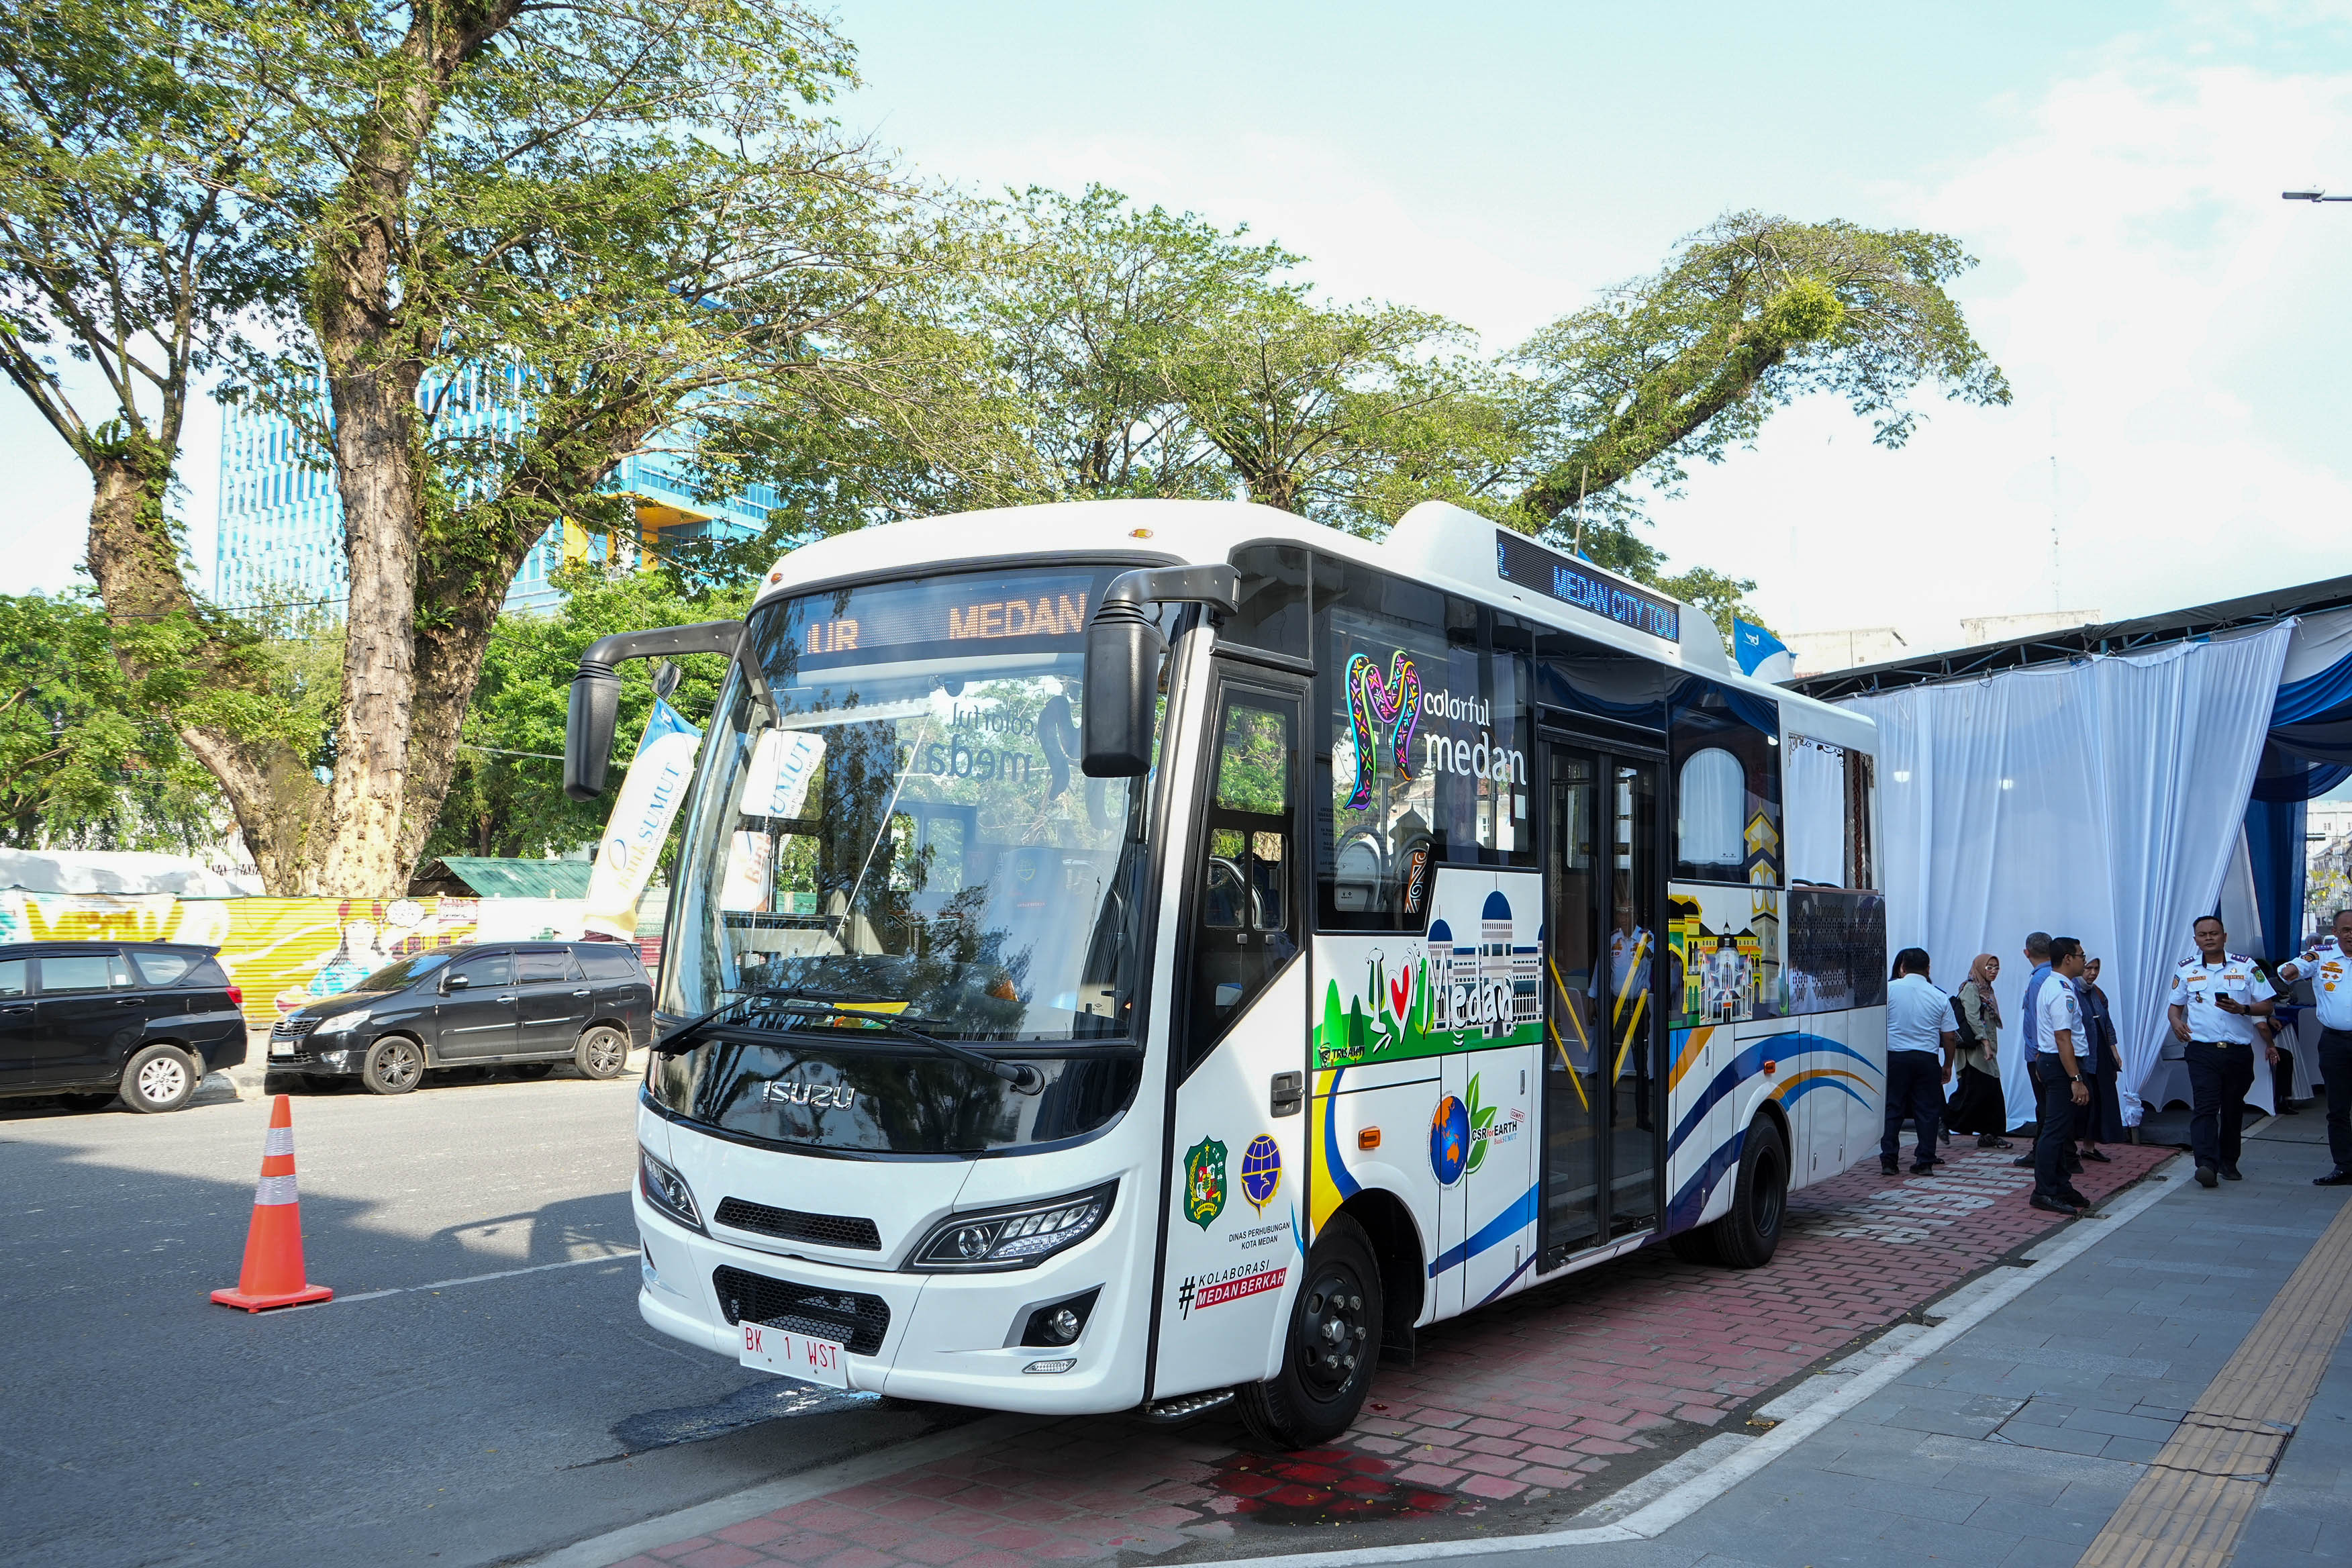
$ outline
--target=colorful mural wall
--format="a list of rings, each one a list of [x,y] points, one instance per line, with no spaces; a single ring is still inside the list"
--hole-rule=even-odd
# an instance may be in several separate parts
[[[433,897],[391,900],[297,899],[181,900],[173,895],[55,894],[0,891],[0,942],[100,940],[179,942],[217,947],[219,961],[243,992],[247,1023],[265,1027],[297,1006],[348,990],[378,967],[415,952],[475,941],[574,940],[581,936],[582,900],[483,900]]]

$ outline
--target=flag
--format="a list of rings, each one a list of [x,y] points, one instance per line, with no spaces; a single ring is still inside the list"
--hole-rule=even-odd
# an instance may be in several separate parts
[[[1793,658],[1784,644],[1767,628],[1745,619],[1734,618],[1734,653],[1742,673],[1769,681],[1785,680],[1793,673]]]
[[[702,732],[662,700],[656,699],[638,749],[619,792],[592,870],[583,916],[584,931],[625,941],[634,934],[638,903],[658,858],[659,852],[690,780]]]

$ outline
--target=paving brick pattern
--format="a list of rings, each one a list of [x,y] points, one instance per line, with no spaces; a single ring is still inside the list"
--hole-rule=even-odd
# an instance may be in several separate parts
[[[968,1454],[852,1487],[634,1558],[622,1567],[739,1568],[774,1563],[859,1568],[922,1564],[1000,1568],[1041,1562],[1100,1563],[1126,1553],[1159,1555],[1279,1524],[1435,1518],[1550,1500],[1576,1508],[1629,1475],[1722,1423],[1821,1359],[1904,1316],[2053,1226],[2028,1205],[2031,1173],[1963,1142],[1936,1175],[1898,1180],[1879,1175],[1874,1159],[1792,1197],[1787,1234],[1770,1268],[1743,1272],[1688,1265],[1654,1247],[1425,1331],[1415,1367],[1382,1370],[1362,1418],[1330,1448],[1272,1455],[1253,1447],[1235,1423],[1208,1420],[1171,1433],[1109,1417],[1076,1418],[1039,1429],[1013,1451]],[[2171,1155],[2168,1148],[2121,1146],[2076,1180],[2094,1199],[2112,1194]],[[1264,1531],[1266,1550],[1285,1549],[1279,1531]]]

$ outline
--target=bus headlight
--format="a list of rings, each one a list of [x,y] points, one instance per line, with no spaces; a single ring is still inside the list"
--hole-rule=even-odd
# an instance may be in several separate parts
[[[649,1204],[663,1215],[698,1232],[704,1231],[692,1194],[681,1174],[640,1146],[640,1190]]]
[[[908,1268],[917,1271],[1006,1270],[1029,1267],[1081,1241],[1099,1228],[1110,1211],[1118,1185],[1113,1182],[1084,1193],[1031,1205],[952,1217],[937,1225],[914,1250]]]

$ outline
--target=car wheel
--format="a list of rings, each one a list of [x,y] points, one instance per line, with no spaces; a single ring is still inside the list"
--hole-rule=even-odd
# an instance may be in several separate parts
[[[1769,1263],[1775,1253],[1784,1220],[1789,1182],[1789,1165],[1785,1142],[1775,1121],[1760,1117],[1748,1130],[1742,1151],[1731,1209],[1711,1226],[1719,1260],[1732,1268],[1755,1268]]]
[[[1240,1388],[1237,1404],[1245,1426],[1262,1440],[1288,1450],[1319,1446],[1347,1430],[1361,1409],[1379,1358],[1383,1303],[1377,1265],[1363,1232],[1350,1219],[1339,1215],[1326,1226],[1307,1258],[1286,1333],[1282,1365],[1274,1379]]]
[[[593,1079],[608,1079],[617,1077],[625,1070],[629,1046],[628,1038],[620,1029],[608,1026],[596,1026],[583,1034],[574,1053],[575,1064],[583,1074]]]
[[[423,1049],[415,1041],[401,1036],[389,1036],[378,1040],[368,1051],[361,1077],[367,1089],[383,1096],[409,1093],[420,1084],[425,1066]]]
[[[124,1070],[121,1098],[134,1110],[147,1114],[172,1111],[183,1108],[193,1096],[202,1075],[194,1061],[185,1051],[170,1045],[153,1045],[139,1050],[131,1058]]]
[[[518,1065],[511,1069],[514,1077],[524,1081],[534,1081],[544,1079],[553,1070],[554,1064],[551,1062],[535,1062]]]
[[[60,1098],[69,1109],[86,1111],[94,1111],[110,1108],[120,1097],[115,1091],[66,1094]]]

